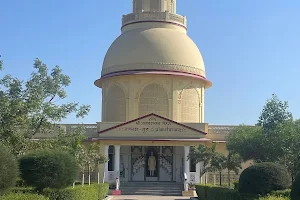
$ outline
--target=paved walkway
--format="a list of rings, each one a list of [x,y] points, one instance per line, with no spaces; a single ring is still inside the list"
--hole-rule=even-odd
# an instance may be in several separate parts
[[[175,196],[171,197],[173,196],[144,196],[128,195],[122,195],[120,196],[113,196],[112,200],[190,200],[190,197],[185,197]]]

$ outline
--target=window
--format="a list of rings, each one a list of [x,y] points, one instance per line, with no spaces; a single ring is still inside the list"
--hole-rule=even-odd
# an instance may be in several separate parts
[[[190,172],[196,172],[196,166],[195,159],[190,159]]]
[[[108,166],[108,171],[114,171],[114,146],[110,145],[109,147],[108,154],[109,159]]]
[[[139,117],[144,116],[151,113],[154,113],[163,117],[168,117],[169,108],[168,105],[168,95],[164,88],[157,84],[154,83],[149,85],[144,88],[140,95],[139,104]]]

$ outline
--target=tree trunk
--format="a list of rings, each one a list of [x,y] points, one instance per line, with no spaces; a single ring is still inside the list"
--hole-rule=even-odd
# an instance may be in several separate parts
[[[82,176],[82,186],[83,188],[84,184],[85,175],[83,171]]]
[[[213,176],[214,180],[214,187],[216,184],[216,176],[215,172]]]
[[[229,187],[231,184],[230,175],[230,171],[228,169],[228,181]]]
[[[90,166],[88,166],[88,182],[90,186],[90,184],[91,180],[90,182],[91,178],[90,175],[91,177],[90,171],[91,173]]]
[[[222,175],[220,170],[219,174],[220,178],[220,186],[222,186]]]

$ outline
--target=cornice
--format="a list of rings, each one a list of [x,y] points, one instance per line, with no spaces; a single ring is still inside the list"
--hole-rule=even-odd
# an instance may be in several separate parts
[[[173,71],[184,72],[192,74],[200,75],[201,76],[206,77],[205,71],[196,67],[186,65],[171,63],[165,63],[155,62],[153,63],[136,63],[132,64],[118,65],[107,67],[103,69],[102,70],[102,76],[115,72],[121,71],[134,70],[166,70]]]

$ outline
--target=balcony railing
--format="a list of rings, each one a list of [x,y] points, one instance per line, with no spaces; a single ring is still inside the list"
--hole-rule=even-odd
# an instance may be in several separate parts
[[[144,21],[153,21],[170,22],[178,24],[183,26],[186,27],[186,18],[187,17],[176,14],[167,12],[143,12],[139,13],[132,13],[127,15],[123,15],[122,22],[122,26],[135,22]]]

